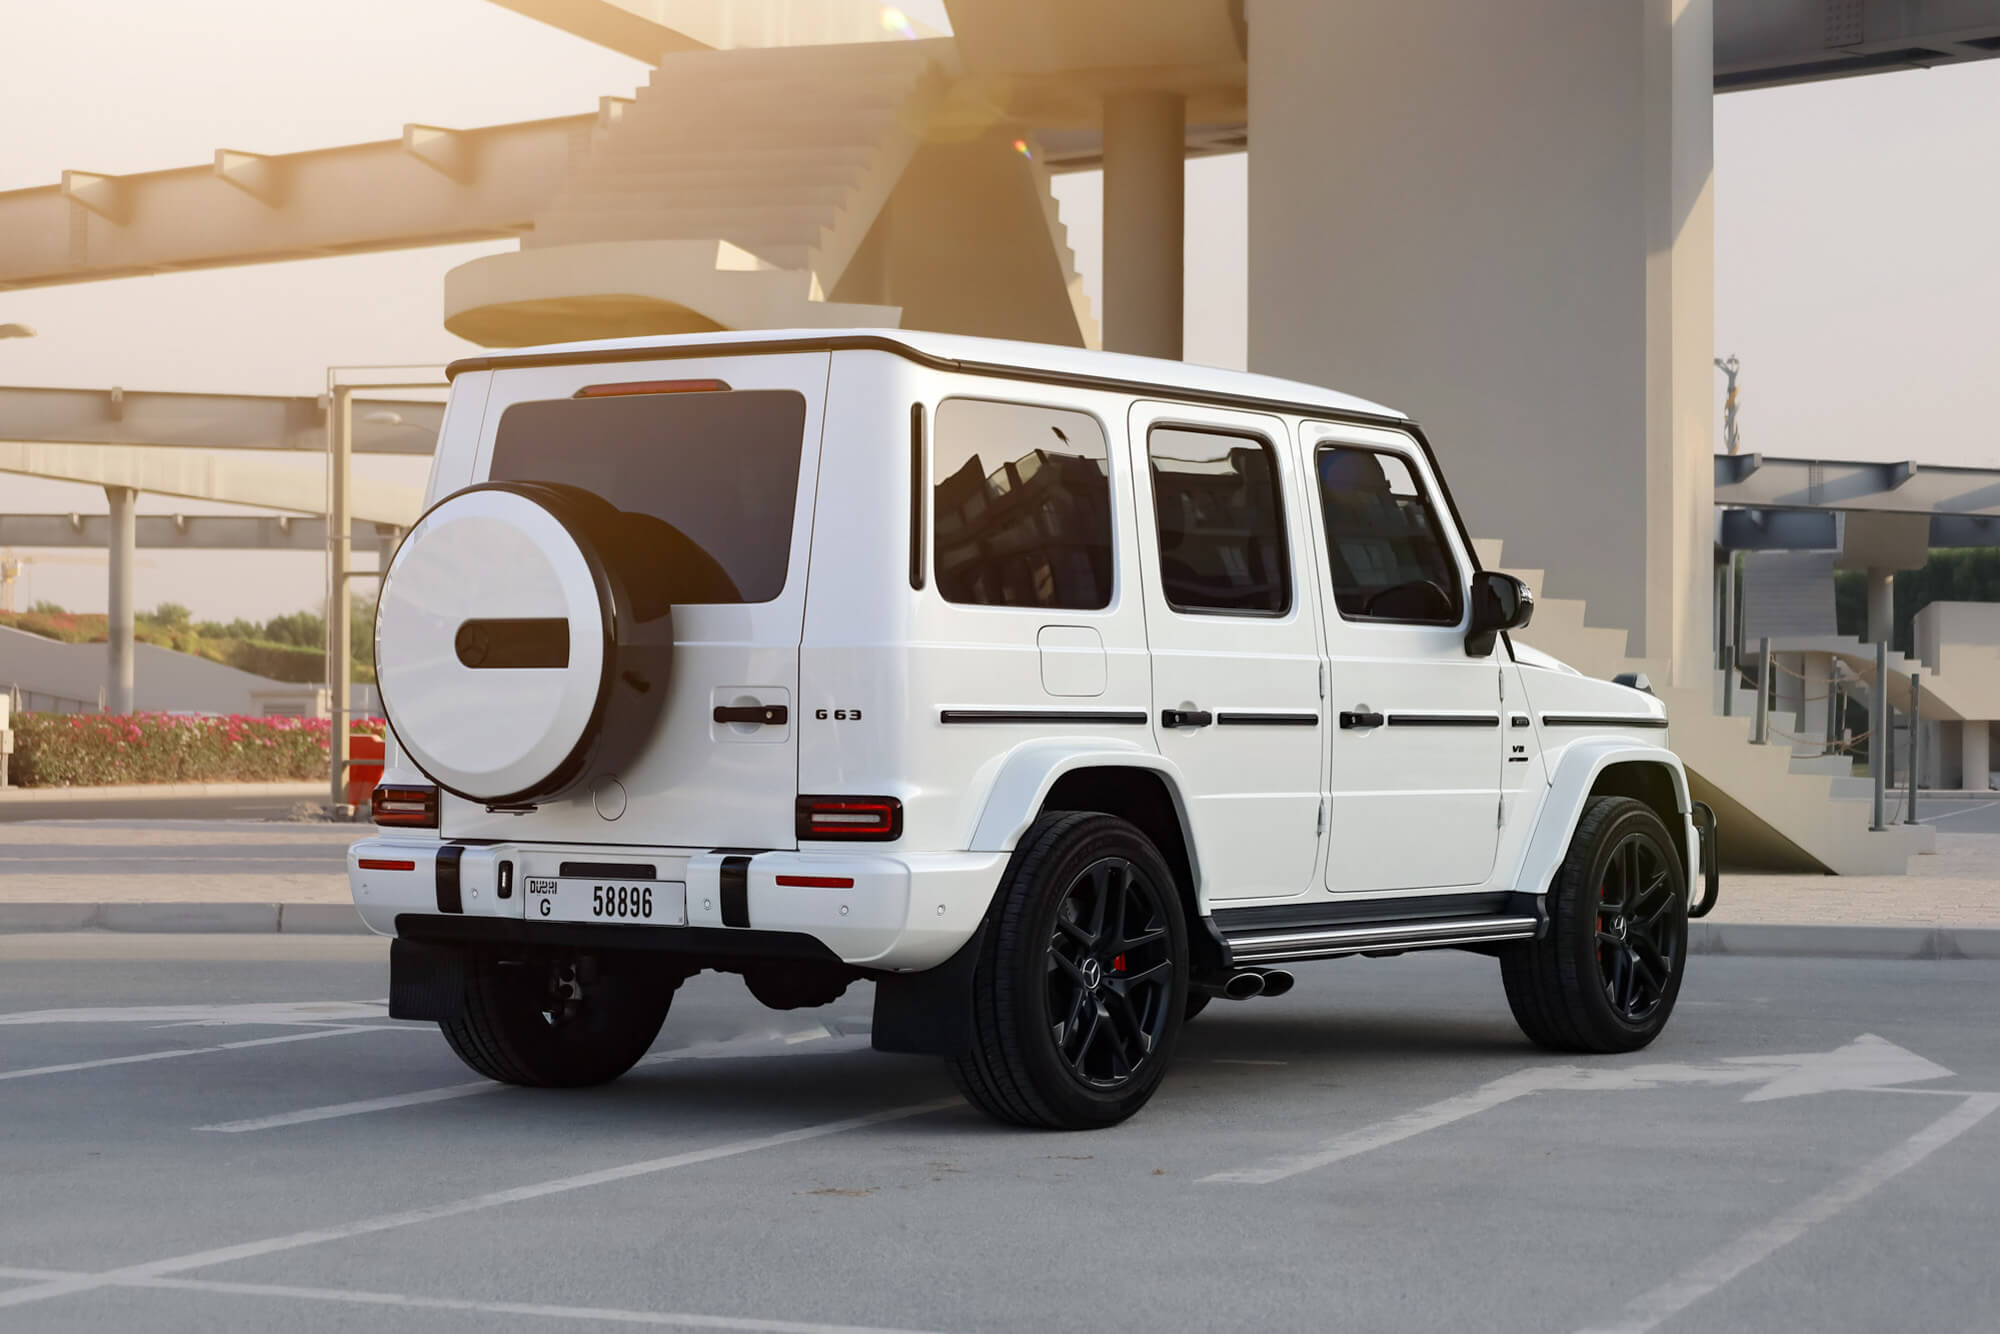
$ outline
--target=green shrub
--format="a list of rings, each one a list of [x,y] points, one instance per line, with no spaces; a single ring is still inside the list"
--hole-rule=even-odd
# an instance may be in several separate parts
[[[215,717],[162,714],[111,715],[27,713],[14,717],[15,751],[12,777],[19,785],[36,787],[219,781],[273,781],[314,779],[325,775],[331,726],[328,720],[280,717],[256,718],[238,715]],[[353,725],[355,734],[382,735],[381,720],[364,720]]]

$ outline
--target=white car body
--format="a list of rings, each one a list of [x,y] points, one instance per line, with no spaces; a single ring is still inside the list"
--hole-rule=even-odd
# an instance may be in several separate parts
[[[1516,939],[1540,930],[1539,905],[1593,792],[1641,796],[1668,824],[1696,899],[1703,851],[1683,767],[1666,745],[1664,705],[1643,690],[1584,677],[1501,636],[1488,654],[1467,649],[1476,559],[1423,437],[1399,413],[1330,391],[1266,377],[1087,351],[902,331],[803,332],[615,340],[490,354],[457,364],[426,503],[488,481],[503,416],[517,405],[569,401],[587,385],[708,379],[803,400],[800,464],[780,591],[761,603],[674,606],[672,658],[660,726],[616,773],[600,773],[555,800],[498,806],[443,792],[437,830],[385,830],[350,849],[350,884],[363,920],[378,933],[431,940],[650,940],[698,959],[813,956],[883,981],[939,969],[976,938],[1017,842],[1051,800],[1099,790],[1152,835],[1181,877],[1197,965],[1211,971],[1303,958]],[[944,597],[938,574],[939,431],[990,409],[945,406],[970,399],[1094,420],[1106,441],[1111,565],[1108,605],[1082,609],[964,604]],[[440,598],[467,615],[559,616],[588,577],[560,559],[517,560],[518,538],[496,536],[490,558],[404,569],[429,517],[414,529],[385,582],[379,645],[393,736],[384,787],[447,779],[447,750],[476,765],[547,765],[540,733],[583,707],[560,688],[530,689],[449,662],[398,662]],[[1190,613],[1167,604],[1148,450],[1155,429],[1235,438],[1275,469],[1283,516],[1284,610],[1264,615]],[[1337,445],[1400,461],[1442,515],[1458,617],[1451,625],[1352,620],[1335,608],[1317,473]],[[893,838],[861,843],[798,836],[800,794],[890,798],[901,805]],[[584,879],[640,879],[658,894],[639,925],[525,884],[564,879],[565,864]],[[878,1041],[908,1050],[925,1045],[902,1018],[878,1014]],[[783,723],[716,722],[716,708],[784,707]],[[596,670],[590,634],[572,621],[574,678]],[[413,762],[417,730],[444,737],[426,766]],[[983,494],[1029,485],[1010,471]]]

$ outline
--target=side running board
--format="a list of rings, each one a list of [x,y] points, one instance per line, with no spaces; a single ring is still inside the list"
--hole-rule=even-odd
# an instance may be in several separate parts
[[[1536,937],[1545,921],[1537,895],[1501,893],[1453,895],[1218,910],[1212,915],[1236,966],[1269,964],[1370,953],[1467,946]]]

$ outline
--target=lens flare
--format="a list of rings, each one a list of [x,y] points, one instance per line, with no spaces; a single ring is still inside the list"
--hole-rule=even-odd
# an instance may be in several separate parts
[[[907,16],[900,9],[893,6],[884,6],[880,12],[880,23],[884,30],[894,33],[905,39],[914,39],[916,35],[913,25]]]
[[[1033,160],[1033,154],[1027,142],[1023,139],[1016,139],[1013,143],[1013,147],[1016,152],[1026,159]]]

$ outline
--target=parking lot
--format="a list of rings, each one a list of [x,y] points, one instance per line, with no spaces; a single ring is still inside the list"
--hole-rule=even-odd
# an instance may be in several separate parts
[[[1492,961],[1456,954],[1304,966],[1290,997],[1214,1007],[1188,1030],[1174,1074],[1144,1114],[1114,1131],[1060,1136],[1003,1130],[963,1107],[937,1065],[868,1051],[866,987],[825,1009],[775,1014],[755,1005],[731,976],[690,982],[648,1062],[615,1086],[570,1094],[504,1089],[472,1079],[431,1028],[386,1019],[386,947],[365,937],[82,935],[0,936],[0,1326],[12,1330],[529,1330],[626,1325],[762,1330],[1281,1329],[1990,1329],[2000,1281],[1991,1262],[2000,1177],[2000,964],[1698,958],[1666,1037],[1640,1056],[1570,1063],[1529,1049],[1507,1015]]]

